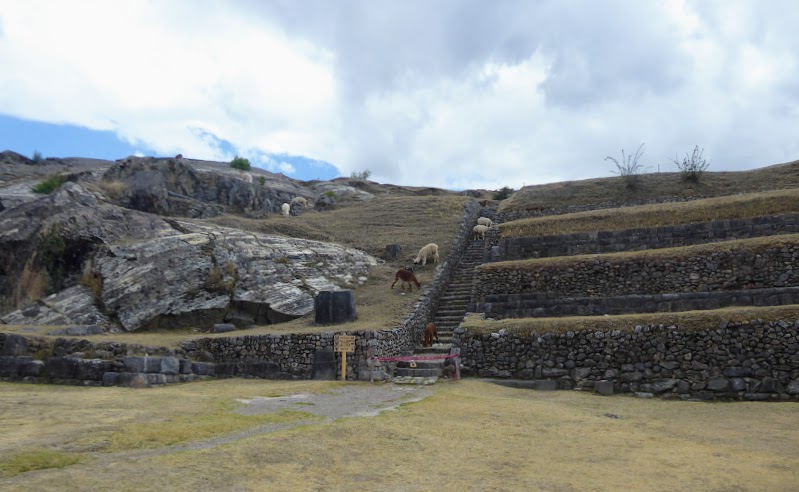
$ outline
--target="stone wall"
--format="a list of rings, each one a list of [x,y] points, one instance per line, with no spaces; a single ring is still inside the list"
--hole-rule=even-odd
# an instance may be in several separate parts
[[[686,399],[777,400],[799,400],[799,322],[754,322],[737,324],[724,323],[717,329],[694,331],[662,326],[639,326],[631,333],[616,331],[587,331],[523,336],[502,333],[478,334],[457,328],[452,341],[460,352],[465,374],[483,377],[512,378],[549,382],[556,388],[594,390],[604,393],[637,393],[641,396],[661,396]]]
[[[576,256],[553,262],[540,261],[529,264],[522,262],[494,263],[476,268],[471,302],[482,302],[489,294],[511,294],[529,292],[546,292],[559,297],[583,296],[588,297],[606,297],[627,295],[750,289],[776,287],[790,287],[799,285],[799,269],[792,268],[799,260],[799,237],[786,236],[779,244],[766,244],[741,242],[722,250],[710,247],[694,246],[682,252],[685,256],[670,255],[665,257],[644,253],[628,255],[588,257]]]
[[[696,310],[718,309],[731,306],[774,306],[799,304],[799,287],[787,287],[726,291],[693,292],[603,297],[556,297],[548,293],[498,294],[486,296],[484,302],[470,305],[468,311],[482,313],[487,317],[496,319],[509,318],[618,315],[636,313],[673,312]]]
[[[311,379],[323,360],[328,364],[335,359],[336,374],[340,374],[341,353],[333,353],[334,332],[307,334],[281,334],[202,339],[183,343],[179,348],[150,347],[75,339],[57,339],[53,341],[0,333],[0,379],[18,381],[89,385],[112,385],[145,386],[192,380],[199,377],[256,377],[278,379]],[[369,379],[375,369],[368,358],[410,354],[430,319],[462,255],[480,210],[479,202],[472,200],[466,204],[463,219],[446,258],[438,264],[432,281],[426,285],[412,311],[397,328],[391,330],[339,332],[356,337],[355,352],[347,355],[347,379]]]
[[[684,246],[703,243],[799,232],[799,214],[786,214],[782,215],[718,221],[703,223],[648,228],[630,229],[618,231],[599,231],[559,235],[503,238],[498,240],[498,248],[490,261],[503,261],[544,257],[569,256],[581,254],[596,254]]]

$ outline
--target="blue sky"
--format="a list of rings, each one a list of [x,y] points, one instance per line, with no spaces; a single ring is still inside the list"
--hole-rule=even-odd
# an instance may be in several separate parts
[[[86,0],[0,0],[0,115],[5,115],[0,145],[24,153],[102,155],[116,159],[136,152],[226,161],[239,154],[266,169],[306,180],[369,170],[373,180],[403,185],[488,189],[613,176],[607,157],[630,153],[645,143],[641,165],[649,170],[677,171],[671,160],[701,146],[713,172],[743,170],[799,160],[799,10],[795,0],[601,0],[435,0],[260,0],[171,0],[167,2]]]
[[[109,160],[116,160],[132,155],[158,156],[157,152],[143,144],[133,145],[121,139],[113,131],[104,131],[92,130],[74,125],[63,125],[25,120],[0,114],[0,150],[11,150],[31,158],[36,151],[44,157],[85,157]],[[296,179],[305,180],[327,180],[339,176],[338,170],[330,164],[300,156],[260,154],[252,156],[251,163],[258,167],[282,173]],[[230,142],[217,140],[217,145],[229,154],[236,154],[236,149]],[[276,168],[262,164],[270,162],[284,163],[283,169]],[[192,157],[187,153],[184,157]]]

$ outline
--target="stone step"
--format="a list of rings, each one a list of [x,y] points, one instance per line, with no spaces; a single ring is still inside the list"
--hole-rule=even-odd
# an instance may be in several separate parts
[[[427,385],[431,385],[436,383],[438,379],[438,376],[428,377],[396,376],[391,380],[395,384],[406,384]]]
[[[450,342],[445,344],[435,344],[431,347],[415,347],[414,352],[415,355],[449,355],[451,350],[451,346]]]
[[[394,377],[437,377],[441,375],[441,370],[437,368],[437,369],[404,368],[403,368],[397,367],[394,372]]]
[[[440,369],[443,365],[443,360],[434,360],[432,361],[416,361],[416,368],[410,366],[410,362],[403,361],[397,363],[396,370],[401,368],[406,369]],[[432,354],[435,355],[435,353]]]

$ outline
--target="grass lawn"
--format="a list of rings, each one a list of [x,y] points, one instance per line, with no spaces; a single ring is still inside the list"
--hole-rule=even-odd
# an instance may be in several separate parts
[[[342,387],[340,383],[226,380],[145,390],[35,386],[0,383],[0,423],[4,438],[0,447],[0,490],[355,490],[426,490],[695,491],[699,490],[792,491],[799,482],[799,433],[795,432],[796,403],[704,403],[599,396],[575,391],[543,392],[509,388],[475,380],[435,385],[431,396],[378,415],[342,418],[334,421],[307,419],[300,405],[297,415],[260,415],[234,429],[216,425],[214,421],[239,422],[234,410],[242,397],[319,393]],[[195,449],[166,447],[170,442],[192,440],[184,429],[194,427],[197,439],[220,437],[247,427],[252,432]],[[259,419],[305,423],[267,432],[258,432]],[[158,441],[138,440],[137,434],[151,435],[150,425],[166,436]]]

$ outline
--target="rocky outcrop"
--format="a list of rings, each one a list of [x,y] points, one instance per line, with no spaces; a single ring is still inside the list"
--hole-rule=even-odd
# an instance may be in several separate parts
[[[320,195],[329,197],[338,200],[368,201],[374,197],[373,193],[366,192],[349,185],[332,182],[321,182],[313,185],[312,188]]]
[[[279,213],[281,204],[299,195],[311,200],[315,196],[289,178],[262,171],[254,179],[246,179],[245,175],[237,171],[192,165],[188,159],[165,159],[130,157],[120,161],[105,172],[100,185],[119,190],[118,203],[125,207],[162,215],[196,218],[214,217],[224,212],[239,213],[255,217],[273,213]]]
[[[65,324],[106,324],[126,330],[135,330],[144,327],[210,326],[223,321],[244,324],[278,322],[312,312],[314,295],[321,290],[338,290],[364,281],[375,259],[363,252],[334,244],[244,232],[238,230],[160,217],[120,207],[107,202],[101,194],[69,181],[51,195],[3,212],[0,221],[0,295],[4,323]]]

